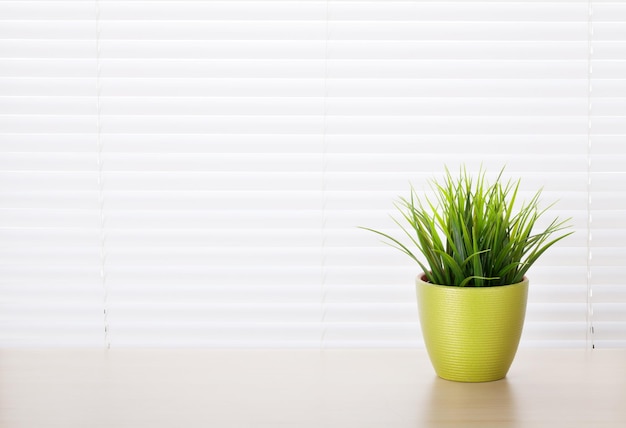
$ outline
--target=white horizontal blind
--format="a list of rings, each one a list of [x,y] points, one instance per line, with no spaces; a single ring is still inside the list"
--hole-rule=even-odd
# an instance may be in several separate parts
[[[598,95],[600,72],[589,74],[590,42],[597,46],[591,59],[600,62],[599,24],[591,40],[588,2],[232,1],[99,1],[0,1],[0,140],[3,167],[0,206],[2,245],[0,340],[3,345],[221,346],[421,346],[413,284],[418,268],[356,226],[390,229],[391,202],[412,184],[426,191],[427,180],[464,162],[475,171],[482,162],[493,173],[506,163],[508,176],[521,176],[525,195],[544,185],[545,201],[560,200],[550,214],[573,218],[577,233],[552,250],[531,272],[531,293],[523,341],[526,345],[583,346],[590,341],[588,307],[592,307],[596,339],[612,346],[624,342],[624,320],[614,299],[624,288],[602,275],[620,264],[604,243],[597,249],[588,244],[589,213],[593,213],[593,236],[621,233],[619,216],[602,215],[601,198],[589,203],[588,191],[624,201],[614,174],[620,172],[615,155],[624,157],[614,130],[624,128],[619,97],[592,106],[591,133],[589,80]],[[609,60],[622,52],[612,39],[604,45]],[[602,316],[610,333],[600,334]],[[601,84],[622,84],[611,76]],[[588,291],[599,285],[591,300]]]
[[[591,306],[593,325],[593,346],[598,347],[626,347],[626,286],[621,278],[626,264],[626,72],[626,4],[622,2],[594,2],[591,6],[592,20],[591,24],[590,79],[591,100],[590,111],[590,162],[591,215],[590,222],[591,242],[590,279],[592,286]]]
[[[102,290],[100,285],[99,238],[100,232],[95,151],[96,140],[94,16],[76,14],[93,6],[87,2],[0,2],[0,143],[2,150],[0,213],[1,270],[0,275],[0,337],[3,346],[101,346],[103,342]]]

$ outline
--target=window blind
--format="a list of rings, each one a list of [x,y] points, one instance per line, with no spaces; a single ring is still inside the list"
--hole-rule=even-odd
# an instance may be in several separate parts
[[[367,346],[412,347],[421,345],[413,282],[418,269],[357,225],[392,231],[393,199],[408,192],[409,183],[427,192],[429,179],[440,177],[444,166],[497,171],[506,164],[506,175],[521,178],[525,196],[544,186],[544,201],[560,200],[550,214],[573,218],[576,233],[549,252],[532,271],[530,295],[523,346],[622,346],[626,344],[625,289],[617,280],[625,248],[611,237],[623,236],[624,192],[621,142],[624,132],[624,7],[620,3],[576,1],[531,2],[311,1],[0,1],[0,146],[2,150],[0,225],[2,255],[0,343],[5,346],[229,346],[322,347]]]
[[[597,347],[626,346],[626,288],[620,279],[626,260],[626,255],[623,237],[626,233],[626,171],[625,160],[626,148],[624,144],[626,135],[626,81],[624,72],[626,63],[626,5],[622,2],[594,2],[590,6],[591,19],[589,27],[590,35],[590,108],[589,139],[591,216],[589,220],[590,240],[590,278],[592,295],[590,301],[593,345]]]

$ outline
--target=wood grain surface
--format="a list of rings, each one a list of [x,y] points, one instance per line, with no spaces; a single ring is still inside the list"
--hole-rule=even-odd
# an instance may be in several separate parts
[[[117,428],[204,427],[227,428],[264,427],[360,427],[482,427],[580,427],[591,428],[626,427],[626,350],[520,349],[507,378],[500,381],[476,384],[449,382],[436,377],[424,350],[218,350],[178,349],[160,350],[114,349],[109,351],[81,349],[1,349],[0,354],[0,428],[84,428],[113,427]]]

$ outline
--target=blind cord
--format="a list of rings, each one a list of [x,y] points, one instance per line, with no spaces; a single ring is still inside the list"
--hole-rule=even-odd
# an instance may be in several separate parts
[[[593,257],[592,250],[592,224],[593,220],[592,215],[592,199],[591,195],[592,187],[592,92],[593,88],[592,83],[592,76],[593,70],[592,66],[593,50],[593,35],[594,31],[593,24],[593,0],[588,0],[588,53],[587,57],[588,67],[587,71],[588,95],[588,117],[587,140],[587,240],[587,335],[586,340],[591,349],[595,349],[594,335],[593,312],[592,261]]]
[[[328,84],[328,54],[329,38],[330,2],[327,0],[325,7],[325,32],[323,76],[323,89],[322,108],[323,112],[322,121],[322,139],[321,162],[322,175],[321,180],[321,240],[320,281],[320,298],[321,311],[320,322],[321,326],[320,345],[320,349],[325,348],[326,332],[325,324],[326,312],[326,256],[325,252],[326,244],[326,215],[327,193],[327,178],[326,174],[327,168],[327,136]]]
[[[95,52],[96,74],[96,149],[97,174],[98,194],[99,209],[100,249],[100,279],[102,295],[103,323],[103,339],[105,348],[110,350],[110,337],[108,319],[108,290],[106,272],[106,238],[105,225],[106,227],[103,169],[103,161],[102,156],[103,146],[101,136],[101,102],[100,98],[101,86],[100,75],[101,71],[100,56],[100,7],[99,0],[94,0],[95,14]]]

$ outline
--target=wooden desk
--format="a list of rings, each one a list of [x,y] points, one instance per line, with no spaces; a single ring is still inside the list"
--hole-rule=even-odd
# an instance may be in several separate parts
[[[626,427],[626,350],[570,350],[520,349],[507,379],[491,383],[467,384],[446,381],[436,378],[424,350],[109,350],[4,350],[0,351],[0,428],[86,428],[109,427],[113,428],[206,427],[216,428],[275,427],[322,428],[487,427],[582,427],[587,428]]]

